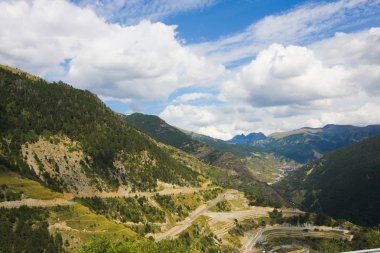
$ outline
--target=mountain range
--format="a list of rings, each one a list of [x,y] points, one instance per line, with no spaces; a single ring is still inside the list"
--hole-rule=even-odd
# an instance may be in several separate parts
[[[320,128],[303,128],[287,132],[282,132],[274,133],[265,138],[260,133],[258,134],[253,133],[246,136],[242,135],[236,136],[229,141],[233,143],[243,143],[251,146],[259,150],[275,153],[296,161],[300,163],[305,163],[319,158],[323,155],[327,153],[362,140],[369,137],[375,136],[380,134],[380,125],[371,125],[363,127],[360,127],[348,125],[336,125],[330,124]],[[251,138],[255,136],[261,136],[261,139]]]
[[[261,140],[265,140],[267,137],[261,132],[257,133],[251,133],[247,135],[245,135],[243,134],[234,136],[229,142],[238,144],[242,144],[249,145],[254,143],[257,141]]]

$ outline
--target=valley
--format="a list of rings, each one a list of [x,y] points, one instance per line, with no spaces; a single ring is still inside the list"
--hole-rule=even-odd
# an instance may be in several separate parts
[[[237,0],[0,0],[0,253],[359,253],[380,252],[380,0]]]
[[[257,145],[246,143],[232,143],[180,129],[170,125],[158,117],[144,114],[121,115],[114,112],[89,91],[78,90],[65,83],[52,83],[8,67],[0,67],[0,201],[0,246],[0,252],[28,252],[27,248],[35,248],[39,252],[72,252],[76,253],[167,252],[278,252],[296,250],[308,252],[326,252],[326,249],[333,248],[331,252],[374,247],[380,243],[378,228],[369,226],[378,224],[378,163],[379,137],[370,137],[377,131],[377,127],[361,128],[349,128],[349,134],[340,127],[328,126],[342,140],[334,146],[337,150],[307,164],[303,165],[310,157],[298,152],[299,148],[310,151],[310,139],[318,139],[322,130],[298,130],[266,137],[262,134],[251,138]],[[300,154],[303,158],[292,156],[275,148],[267,148],[275,142],[288,152]],[[334,142],[334,138],[326,134],[327,143]],[[350,193],[342,199],[342,192]]]

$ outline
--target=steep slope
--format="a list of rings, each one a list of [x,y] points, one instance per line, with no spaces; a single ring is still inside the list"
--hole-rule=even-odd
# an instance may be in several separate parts
[[[56,190],[77,193],[81,191],[104,191],[115,190],[120,186],[127,188],[145,190],[156,188],[158,180],[182,185],[197,181],[197,173],[173,159],[149,137],[129,124],[125,123],[121,117],[110,110],[94,95],[88,91],[79,90],[63,83],[49,83],[41,79],[8,67],[0,66],[0,157],[19,170],[25,175],[33,176]]]
[[[287,176],[281,181],[274,186],[298,206],[310,210],[323,212],[336,218],[340,218],[347,219],[355,223],[363,225],[376,225],[380,224],[380,217],[379,213],[380,207],[380,136],[376,136],[335,151]]]
[[[287,205],[280,195],[270,187],[264,183],[257,180],[252,172],[247,168],[245,159],[236,156],[229,152],[221,152],[210,146],[193,139],[182,131],[168,124],[157,116],[135,113],[125,117],[125,120],[148,134],[157,140],[168,145],[178,148],[206,163],[211,166],[203,166],[203,171],[209,176],[215,179],[218,183],[227,187],[239,189],[250,193],[256,198],[257,204],[263,204],[268,203],[272,204],[277,203],[281,205]],[[177,153],[178,160],[185,156]],[[230,146],[238,146],[228,143],[221,145]],[[248,147],[244,152],[251,154]],[[215,140],[222,144],[222,140]],[[211,140],[213,138],[207,137]],[[193,161],[192,164],[197,163]],[[242,146],[242,151],[244,146]]]
[[[348,125],[327,125],[322,128],[304,128],[287,132],[282,132],[271,134],[268,138],[251,142],[246,139],[249,144],[254,147],[261,150],[275,153],[289,158],[301,163],[305,163],[321,157],[322,155],[337,149],[357,142],[369,137],[375,136],[380,134],[380,125],[371,125],[364,127],[359,127]],[[235,142],[237,137],[230,141]]]

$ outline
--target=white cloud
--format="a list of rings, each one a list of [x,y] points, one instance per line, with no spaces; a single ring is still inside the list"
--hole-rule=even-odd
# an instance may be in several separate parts
[[[164,99],[177,88],[186,86],[208,84],[215,76],[223,73],[223,67],[209,64],[204,58],[194,54],[178,42],[175,36],[175,27],[163,24],[144,21],[134,26],[122,26],[115,24],[109,24],[97,16],[89,8],[81,8],[62,0],[42,0],[26,1],[4,1],[0,3],[1,14],[0,19],[2,26],[0,33],[0,61],[11,66],[15,66],[38,75],[59,77],[78,87],[90,90],[104,97],[113,97],[119,99]],[[67,73],[60,64],[70,58]]]
[[[312,41],[324,38],[330,35],[332,31],[337,31],[358,25],[369,20],[379,20],[380,3],[379,0],[341,0],[314,4],[309,3],[283,13],[275,15],[267,16],[250,26],[242,32],[213,41],[197,44],[192,46],[194,50],[207,57],[214,62],[228,64],[244,59],[253,57],[260,51],[264,49],[273,43],[277,43],[286,45],[295,44],[307,44]]]
[[[310,47],[326,64],[333,65],[342,64],[354,67],[360,65],[365,65],[380,64],[380,28],[370,28],[359,32],[351,33],[347,33],[339,32],[330,38],[318,41],[310,45]]]
[[[174,0],[104,0],[100,1],[86,0],[76,1],[79,5],[89,7],[95,10],[100,15],[105,17],[109,20],[119,22],[126,24],[135,24],[145,19],[153,21],[159,21],[169,16],[197,9],[201,9],[213,5],[217,0],[180,0],[182,1]]]
[[[380,28],[372,28],[367,30],[355,33],[348,34],[344,33],[337,33],[334,37],[321,41],[317,42],[310,46],[316,54],[325,63],[331,66],[338,64],[344,65],[347,71],[351,76],[351,81],[356,83],[370,95],[380,95],[380,89]]]
[[[230,139],[235,135],[243,133],[246,134],[253,132],[262,132],[268,135],[274,132],[284,131],[296,129],[303,127],[321,127],[327,124],[349,124],[362,126],[370,124],[380,124],[380,106],[376,98],[369,99],[364,93],[357,97],[343,98],[336,100],[329,106],[321,108],[304,108],[302,109],[285,106],[275,107],[264,107],[258,108],[246,106],[237,106],[235,107],[230,104],[224,104],[220,106],[206,106],[184,105],[184,104],[168,106],[159,116],[164,119],[170,124],[185,129],[217,138],[226,140]],[[274,111],[288,110],[295,111],[283,117],[276,117]]]
[[[317,125],[322,126],[328,124],[332,122],[338,124],[351,124],[360,126],[364,126],[370,124],[380,124],[380,105],[373,103],[365,103],[365,104],[351,111],[335,112],[323,112],[319,117],[315,119],[311,119],[310,121]]]
[[[267,49],[260,52],[255,60],[243,68],[236,76],[234,80],[225,82],[222,86],[221,97],[227,101],[244,101],[255,106],[268,106],[298,104],[305,104],[315,100],[345,96],[349,95],[356,91],[356,87],[348,80],[348,74],[342,66],[327,67],[321,61],[317,59],[312,51],[304,47],[292,46],[285,47],[278,44],[273,44]]]
[[[235,76],[222,84],[219,98],[223,100],[223,105],[205,106],[172,105],[161,114],[168,122],[186,129],[224,139],[229,139],[236,134],[262,131],[267,134],[274,132],[294,129],[306,126],[313,127],[319,127],[329,124],[345,124],[364,125],[380,123],[380,28],[374,28],[347,34],[339,33],[331,38],[317,42],[307,47],[293,46],[284,46],[275,44],[261,51],[253,61],[236,72]],[[204,115],[210,115],[207,121],[200,120],[194,112]]]
[[[211,124],[218,120],[219,115],[213,113],[213,109],[216,106],[196,106],[180,104],[181,105],[170,105],[166,107],[164,111],[160,114],[160,118],[161,117],[174,125],[179,126],[203,126]],[[189,129],[185,127],[184,129]]]
[[[242,107],[236,106],[236,107],[226,104],[215,106],[217,105],[202,106],[182,104],[168,105],[159,116],[168,122],[168,123],[181,128],[222,139],[229,139],[236,134],[251,132],[253,125],[258,124],[262,115],[266,113],[262,109],[261,111],[250,107]],[[260,131],[266,131],[268,130],[260,127]]]
[[[210,99],[214,97],[213,95],[208,93],[194,92],[195,93],[190,93],[184,94],[175,98],[173,101],[173,103],[183,103],[192,101],[196,100],[205,99]]]

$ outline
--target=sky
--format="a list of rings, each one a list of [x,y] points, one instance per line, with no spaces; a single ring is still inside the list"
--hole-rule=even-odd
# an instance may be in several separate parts
[[[371,124],[380,124],[380,0],[339,0],[333,1],[265,0],[0,0],[0,63],[21,69],[51,81],[64,81],[77,88],[90,90],[115,111],[125,114],[136,112],[157,115],[175,126],[225,140],[242,133],[259,132],[270,133],[308,127],[321,127],[327,124],[350,124],[360,126]]]

